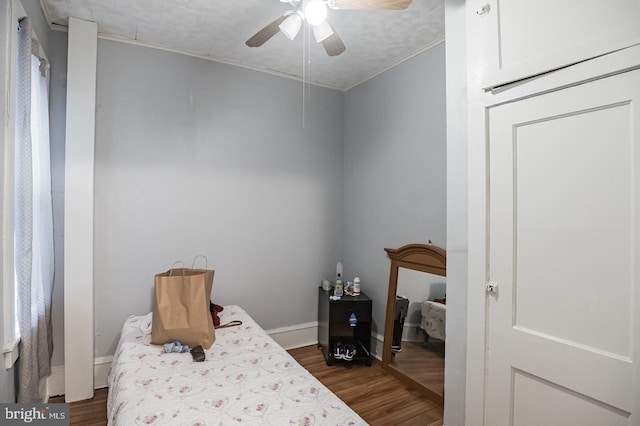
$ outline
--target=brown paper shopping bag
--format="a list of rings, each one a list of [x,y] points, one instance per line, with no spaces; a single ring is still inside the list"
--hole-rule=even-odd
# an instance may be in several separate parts
[[[215,342],[215,331],[209,308],[214,271],[205,269],[174,268],[166,272],[156,274],[154,280],[155,294],[153,306],[152,331],[151,344],[161,344],[176,341],[193,347],[199,345],[207,349]]]

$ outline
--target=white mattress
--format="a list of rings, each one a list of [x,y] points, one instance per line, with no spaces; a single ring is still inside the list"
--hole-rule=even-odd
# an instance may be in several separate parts
[[[368,424],[298,363],[281,347],[239,306],[226,306],[220,314],[222,324],[235,319],[243,321],[241,326],[216,330],[216,342],[206,353],[206,362],[195,363],[189,353],[161,353],[161,346],[150,345],[150,335],[143,334],[140,327],[144,317],[131,316],[125,322],[109,375],[109,391],[107,407],[109,425],[225,425],[229,424],[274,425],[361,425]]]
[[[446,305],[444,304],[431,301],[423,301],[421,313],[422,314],[421,327],[429,336],[436,339],[445,340],[446,336]]]

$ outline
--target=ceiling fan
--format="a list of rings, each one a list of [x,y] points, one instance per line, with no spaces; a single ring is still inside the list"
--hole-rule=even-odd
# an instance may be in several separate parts
[[[246,41],[246,45],[250,47],[258,47],[262,45],[280,31],[288,38],[292,40],[296,37],[303,23],[309,24],[313,31],[316,42],[322,43],[329,56],[336,56],[342,54],[346,49],[344,44],[327,19],[327,7],[336,10],[368,10],[376,9],[399,10],[405,9],[411,4],[412,0],[280,0],[281,2],[290,4],[293,8],[267,25]]]

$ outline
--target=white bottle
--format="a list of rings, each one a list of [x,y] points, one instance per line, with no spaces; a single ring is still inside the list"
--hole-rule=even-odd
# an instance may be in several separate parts
[[[334,296],[340,297],[343,296],[343,286],[342,282],[341,275],[339,272],[335,281],[334,292]]]
[[[355,295],[359,295],[361,291],[360,286],[361,285],[359,277],[355,277],[353,281],[353,294]]]

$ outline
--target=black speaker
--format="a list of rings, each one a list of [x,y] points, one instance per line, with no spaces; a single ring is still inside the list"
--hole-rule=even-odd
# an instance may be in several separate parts
[[[408,311],[409,303],[409,299],[400,296],[396,296],[395,311],[394,325],[393,332],[392,345],[391,347],[393,352],[399,352],[401,349],[401,345],[402,333],[405,319],[407,315]]]

